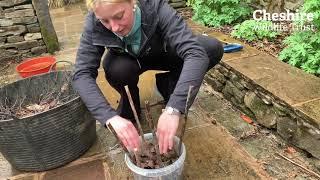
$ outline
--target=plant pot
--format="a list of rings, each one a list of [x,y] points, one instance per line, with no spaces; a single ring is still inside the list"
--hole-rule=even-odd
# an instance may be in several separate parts
[[[86,152],[92,145],[96,138],[96,125],[95,121],[78,95],[76,94],[66,102],[51,109],[19,119],[11,118],[0,120],[0,150],[3,155],[15,169],[26,171],[42,171],[52,169],[66,164],[74,160]],[[63,79],[67,76],[71,76],[71,72],[61,71],[34,76],[24,79],[18,81],[0,88],[0,103],[4,104],[4,100],[10,106],[18,100],[25,98],[24,104],[34,103],[41,93],[44,93],[46,88],[49,91],[62,86]],[[65,93],[72,93],[74,90],[70,88]]]
[[[182,152],[180,156],[173,164],[157,169],[144,169],[137,166],[133,163],[129,157],[125,153],[125,160],[126,164],[131,171],[133,172],[134,178],[134,179],[139,180],[162,179],[160,180],[174,180],[183,179],[182,170],[183,172],[184,163],[186,156],[186,150],[184,145],[182,142]],[[180,152],[178,150],[179,139],[178,137],[174,137],[175,145],[174,147],[176,152]],[[146,140],[150,140],[153,138],[152,133],[149,133],[144,135],[144,136]]]

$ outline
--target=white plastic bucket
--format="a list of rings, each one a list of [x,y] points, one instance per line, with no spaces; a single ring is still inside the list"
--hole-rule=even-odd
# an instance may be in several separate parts
[[[168,166],[162,168],[156,169],[144,169],[139,167],[132,163],[130,159],[127,155],[126,153],[125,157],[125,161],[129,169],[133,172],[134,178],[136,180],[152,180],[156,179],[163,180],[176,180],[183,179],[182,174],[184,163],[186,156],[186,150],[184,145],[182,142],[182,153],[180,157],[172,164]],[[174,147],[177,153],[178,151],[179,138],[178,137],[174,137],[175,145]],[[149,133],[144,135],[145,139],[148,140],[152,139],[152,135],[153,134]]]

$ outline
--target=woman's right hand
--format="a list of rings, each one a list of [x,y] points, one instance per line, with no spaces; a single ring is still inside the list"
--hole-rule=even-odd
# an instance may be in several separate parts
[[[109,122],[117,134],[118,137],[122,142],[127,149],[136,151],[139,149],[140,145],[140,138],[138,133],[132,122],[117,115],[107,121],[108,124]]]

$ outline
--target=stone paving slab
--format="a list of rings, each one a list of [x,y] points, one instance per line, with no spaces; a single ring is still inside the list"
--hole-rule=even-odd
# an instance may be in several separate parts
[[[187,20],[187,23],[194,33],[199,35],[200,34],[205,34],[211,37],[217,38],[219,40],[223,42],[234,43],[242,44],[245,47],[241,51],[233,53],[225,53],[223,56],[222,61],[227,61],[247,57],[259,55],[262,52],[242,42],[224,34],[220,32],[213,31],[213,30],[191,20]]]
[[[105,154],[98,154],[88,157],[83,157],[76,160],[62,167],[47,171],[31,173],[24,173],[14,176],[7,178],[9,180],[71,180],[75,179],[76,180],[81,179],[85,180],[90,179],[100,180],[111,179],[108,167],[107,167]]]
[[[187,130],[185,136],[186,140],[185,144],[187,148],[187,158],[185,163],[184,176],[187,179],[262,179],[261,175],[258,170],[260,165],[253,160],[242,148],[232,140],[230,138],[223,129],[214,125],[206,127]]]
[[[290,65],[286,64],[271,56],[267,55],[261,55],[229,61],[225,63],[237,71],[251,79],[257,84],[261,86],[282,100],[293,106],[296,104],[303,103],[315,99],[320,98],[320,79],[312,75],[306,73],[299,69],[291,67]]]
[[[315,122],[318,126],[319,129],[320,127],[320,99],[319,99],[305,103],[301,105],[295,106],[296,110],[297,109],[305,115],[311,117]]]
[[[88,179],[100,180],[111,179],[107,167],[106,169],[103,160],[99,159],[98,160],[94,160],[89,162],[61,169],[57,169],[49,172],[43,175],[43,179],[42,177],[41,180],[71,180]]]
[[[242,45],[245,47],[240,51],[232,53],[224,53],[222,60],[224,62],[230,61],[231,60],[238,59],[255,56],[256,56],[262,53],[258,50],[250,46],[232,38],[231,37],[219,32],[211,32],[207,34],[211,37],[214,37],[220,40],[221,41],[231,43],[237,43]]]
[[[83,24],[85,20],[85,16],[82,14],[77,14],[75,15],[71,15],[66,17],[65,20],[66,24],[68,25],[79,24]]]
[[[71,16],[76,15],[83,14],[81,9],[77,8],[74,8],[66,10],[63,8],[60,8],[51,10],[50,11],[51,16],[54,16],[55,19],[60,18],[65,18],[67,16]]]

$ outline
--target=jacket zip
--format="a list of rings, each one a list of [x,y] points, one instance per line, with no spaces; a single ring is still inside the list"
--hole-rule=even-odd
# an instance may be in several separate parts
[[[151,33],[150,37],[147,37],[147,40],[143,43],[139,52],[138,53],[138,58],[141,58],[142,53],[145,48],[146,45],[149,41],[153,34],[156,29],[156,26],[154,26],[151,30],[151,31],[150,35]]]

